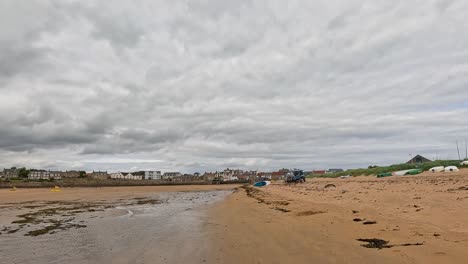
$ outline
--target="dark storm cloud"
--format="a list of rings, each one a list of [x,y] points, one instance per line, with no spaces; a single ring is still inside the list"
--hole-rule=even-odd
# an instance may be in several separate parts
[[[61,1],[1,1],[0,6],[0,163],[6,166],[23,164],[53,168],[80,168],[116,170],[155,168],[166,170],[215,170],[226,166],[256,169],[270,169],[282,167],[300,167],[307,168],[364,166],[406,161],[413,153],[454,158],[453,142],[466,136],[468,124],[463,117],[468,114],[466,88],[468,84],[468,42],[465,16],[468,9],[466,1],[415,0],[402,3],[389,1],[216,1],[212,0],[180,1]]]

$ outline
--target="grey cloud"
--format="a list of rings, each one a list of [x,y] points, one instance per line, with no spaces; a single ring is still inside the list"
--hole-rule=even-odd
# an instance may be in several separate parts
[[[11,77],[19,73],[24,72],[34,72],[36,68],[45,67],[41,61],[46,56],[47,50],[30,47],[14,47],[14,48],[7,44],[2,44],[0,41],[0,48],[2,52],[0,55],[0,77]]]
[[[97,169],[99,165],[108,170],[157,167],[165,170],[216,170],[225,166],[255,169],[272,169],[280,167],[302,167],[306,169],[332,167],[350,167],[403,162],[411,153],[455,158],[453,142],[464,138],[468,123],[462,117],[467,115],[466,101],[468,39],[464,24],[468,5],[463,1],[409,1],[402,3],[379,1],[208,1],[144,1],[138,4],[128,1],[97,2],[99,1],[36,1],[30,6],[18,4],[14,1],[2,2],[1,14],[17,14],[6,18],[0,26],[0,45],[6,52],[0,53],[1,94],[0,99],[0,153],[0,163],[15,165],[28,162],[23,157],[30,157],[33,164],[57,168],[71,166]],[[113,157],[164,161],[157,164],[95,164],[87,160],[100,160]],[[22,16],[28,9],[37,23],[31,24]]]

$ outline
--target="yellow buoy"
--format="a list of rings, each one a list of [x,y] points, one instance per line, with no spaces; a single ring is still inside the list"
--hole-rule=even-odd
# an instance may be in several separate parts
[[[61,192],[61,191],[60,187],[56,186],[52,189],[51,188],[51,192]]]

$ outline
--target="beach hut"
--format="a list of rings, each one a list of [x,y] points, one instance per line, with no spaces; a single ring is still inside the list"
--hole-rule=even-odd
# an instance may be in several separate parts
[[[447,172],[456,172],[460,170],[455,166],[449,166],[447,167],[446,167],[444,171]]]
[[[429,170],[429,171],[434,173],[437,172],[443,172],[445,168],[443,167],[445,166],[436,166],[438,167],[434,167]]]

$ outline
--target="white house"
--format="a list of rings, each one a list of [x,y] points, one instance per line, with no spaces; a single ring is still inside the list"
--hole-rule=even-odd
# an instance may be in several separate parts
[[[111,179],[117,179],[134,180],[142,180],[143,178],[143,176],[141,175],[132,175],[132,173],[118,172],[114,172],[116,173],[111,173],[110,176]]]
[[[144,176],[145,179],[152,180],[158,180],[162,179],[162,176],[161,171],[145,171]]]
[[[33,180],[48,180],[49,178],[49,172],[47,171],[31,170],[28,175],[28,179]]]
[[[163,176],[164,179],[173,179],[173,178],[182,176],[183,175],[179,172],[165,172]]]
[[[28,175],[28,179],[33,180],[44,180],[55,179],[57,180],[62,178],[62,172],[60,171],[55,171],[37,170],[31,170]]]
[[[225,181],[231,181],[238,180],[240,175],[242,175],[244,172],[241,170],[237,170],[239,169],[233,170],[228,168],[221,172],[217,172],[217,176],[218,178],[222,178]]]

